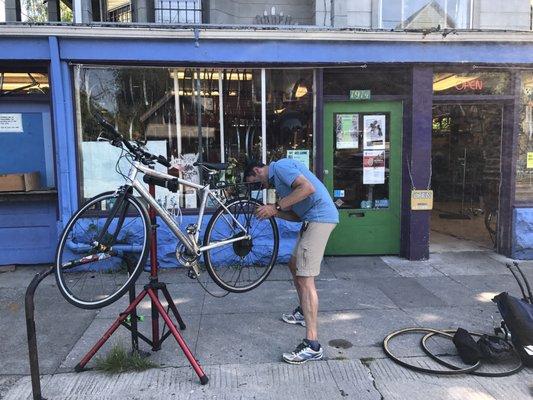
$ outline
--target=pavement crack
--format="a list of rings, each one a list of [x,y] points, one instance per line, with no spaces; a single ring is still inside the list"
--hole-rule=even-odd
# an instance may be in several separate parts
[[[379,395],[381,400],[385,400],[384,396],[379,390],[376,384],[376,380],[374,376],[370,367],[370,363],[374,360],[368,359],[361,359],[361,364],[367,369],[372,381],[372,384],[374,388]]]

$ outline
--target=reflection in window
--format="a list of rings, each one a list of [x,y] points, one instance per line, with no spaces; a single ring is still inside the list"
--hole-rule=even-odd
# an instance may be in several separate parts
[[[439,26],[444,29],[466,29],[471,28],[471,0],[381,0],[382,16],[381,27],[387,29],[418,29],[435,28]]]
[[[0,96],[38,95],[47,94],[49,93],[49,83],[47,74],[38,72],[0,72]]]
[[[519,130],[518,151],[515,200],[518,201],[529,202],[533,202],[533,72],[522,73],[522,86]],[[528,164],[528,154],[531,159]]]
[[[307,165],[312,171],[313,167],[313,70],[267,70],[266,84],[267,98],[267,162],[278,160],[286,157],[295,158]]]

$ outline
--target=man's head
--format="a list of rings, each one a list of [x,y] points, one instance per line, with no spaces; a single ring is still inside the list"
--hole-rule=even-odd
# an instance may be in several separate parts
[[[268,167],[261,162],[257,161],[250,161],[246,166],[244,172],[244,180],[249,183],[260,182],[264,187],[268,187]]]

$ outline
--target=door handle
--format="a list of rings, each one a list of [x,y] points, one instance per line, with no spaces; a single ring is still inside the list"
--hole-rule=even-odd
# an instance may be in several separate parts
[[[328,175],[329,174],[329,170],[325,169],[324,171],[324,175]]]
[[[361,218],[365,216],[365,213],[363,212],[351,212],[347,215],[350,217],[354,217]]]

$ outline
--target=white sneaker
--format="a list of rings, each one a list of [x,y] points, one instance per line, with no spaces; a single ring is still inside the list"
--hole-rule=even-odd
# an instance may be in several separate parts
[[[308,342],[304,339],[296,348],[292,353],[284,353],[282,357],[285,362],[292,364],[302,364],[308,361],[312,361],[319,360],[323,358],[323,349],[321,345],[317,352],[311,348]]]
[[[305,327],[306,325],[302,310],[300,306],[299,306],[291,313],[293,314],[282,314],[282,320],[287,323],[292,324],[299,324]]]

